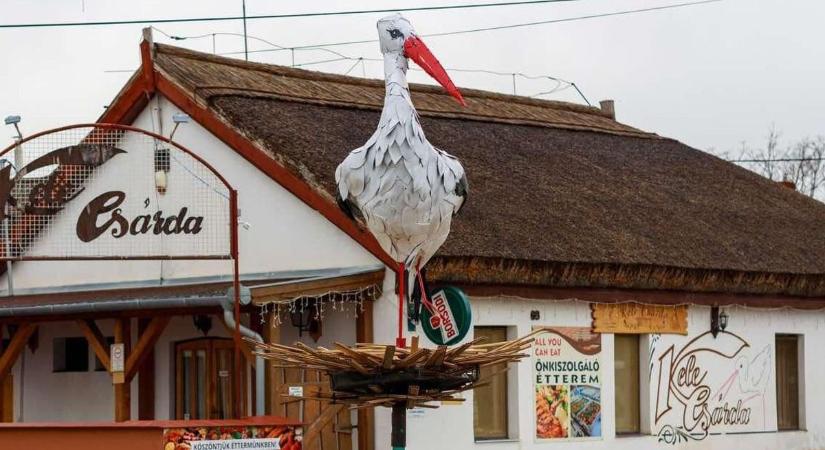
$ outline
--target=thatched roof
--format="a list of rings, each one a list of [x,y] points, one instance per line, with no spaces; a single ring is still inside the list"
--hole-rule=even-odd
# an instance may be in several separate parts
[[[444,280],[490,283],[622,287],[825,296],[825,205],[720,159],[677,142],[621,124],[597,108],[462,89],[469,106],[463,109],[437,87],[412,85],[413,98],[429,141],[457,156],[465,166],[470,183],[470,200],[454,224],[453,232],[431,267],[433,275]],[[163,45],[156,45],[155,67],[188,93],[330,200],[335,192],[334,169],[350,150],[362,145],[376,127],[383,99],[383,82],[228,59]]]

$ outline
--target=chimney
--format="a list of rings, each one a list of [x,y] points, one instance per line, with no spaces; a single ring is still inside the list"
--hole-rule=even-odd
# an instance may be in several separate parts
[[[616,116],[615,115],[615,109],[614,100],[603,100],[599,102],[600,108],[604,113],[608,114],[610,118],[615,120]]]
[[[790,189],[795,191],[796,189],[796,184],[792,181],[787,180],[783,180],[778,182],[782,187]]]

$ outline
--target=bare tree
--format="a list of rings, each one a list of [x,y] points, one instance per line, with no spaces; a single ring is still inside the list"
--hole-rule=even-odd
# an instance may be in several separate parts
[[[764,147],[758,148],[751,148],[743,143],[739,156],[733,160],[754,171],[774,181],[785,181],[793,183],[798,191],[804,194],[821,200],[825,199],[825,136],[818,136],[814,138],[805,138],[791,145],[784,148],[780,146],[780,133],[771,126]]]

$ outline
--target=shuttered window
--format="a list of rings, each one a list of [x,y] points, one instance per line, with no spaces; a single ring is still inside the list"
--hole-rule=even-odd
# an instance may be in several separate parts
[[[800,425],[799,416],[799,393],[800,389],[799,372],[799,340],[797,335],[777,335],[775,343],[776,353],[776,363],[777,425],[779,430],[798,430]]]
[[[614,351],[615,359],[614,363],[615,377],[615,410],[616,434],[640,434],[640,397],[639,374],[639,335],[616,334],[614,338]]]
[[[506,370],[492,377],[487,385],[474,390],[474,435],[476,440],[508,439],[508,378]],[[486,337],[485,343],[500,342],[507,340],[507,327],[493,327],[485,326],[474,328],[475,337]],[[492,372],[502,371],[507,364],[498,364],[481,368],[480,377],[484,378]]]

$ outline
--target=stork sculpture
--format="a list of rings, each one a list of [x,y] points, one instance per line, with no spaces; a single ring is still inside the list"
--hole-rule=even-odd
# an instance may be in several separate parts
[[[378,128],[364,145],[352,151],[336,169],[336,180],[339,191],[339,204],[351,218],[357,213],[362,216],[370,232],[374,235],[384,251],[398,263],[396,267],[399,299],[397,347],[406,347],[403,335],[403,312],[410,283],[418,279],[421,299],[425,307],[433,308],[426,297],[426,285],[421,269],[445,241],[449,233],[452,217],[463,207],[467,194],[467,182],[463,168],[456,158],[430,144],[427,140],[412,102],[406,77],[409,57],[443,86],[445,90],[461,104],[466,105],[462,96],[441,65],[417,35],[409,21],[398,13],[379,20],[377,26],[384,63],[386,94]]]

